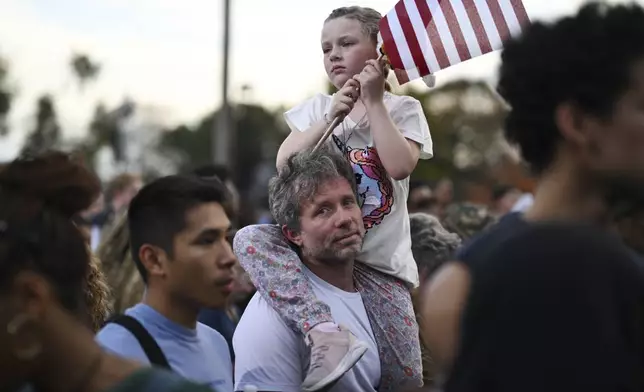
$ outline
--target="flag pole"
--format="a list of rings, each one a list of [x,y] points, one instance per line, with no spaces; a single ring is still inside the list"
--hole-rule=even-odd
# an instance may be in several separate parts
[[[320,139],[314,147],[313,152],[317,152],[324,143],[330,136],[334,130],[340,123],[343,119],[343,116],[338,116],[333,119]],[[385,52],[381,50],[380,54],[377,60],[379,61],[383,59],[387,60],[384,53]],[[385,67],[389,66],[385,63]],[[357,101],[357,97],[354,102]]]
[[[334,118],[320,139],[315,146],[313,150],[314,153],[318,151],[319,149],[329,137],[335,128],[340,124],[341,118],[340,116]]]

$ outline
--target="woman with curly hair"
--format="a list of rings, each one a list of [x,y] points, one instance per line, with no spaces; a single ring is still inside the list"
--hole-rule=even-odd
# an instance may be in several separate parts
[[[0,391],[31,390],[35,391],[114,392],[152,391],[156,392],[207,391],[211,389],[190,383],[171,373],[143,366],[104,352],[96,342],[93,332],[79,315],[86,316],[102,308],[104,288],[94,289],[89,287],[101,281],[100,274],[93,274],[87,241],[72,219],[88,207],[100,191],[100,183],[94,174],[64,153],[51,152],[35,157],[18,159],[7,165],[0,174]],[[97,295],[88,299],[88,293]]]

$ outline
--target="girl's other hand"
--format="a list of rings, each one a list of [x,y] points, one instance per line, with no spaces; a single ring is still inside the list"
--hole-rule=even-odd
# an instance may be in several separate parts
[[[365,67],[359,75],[355,75],[353,79],[360,83],[360,97],[365,104],[382,101],[385,89],[385,76],[383,62],[373,59],[371,60],[367,60]]]
[[[336,117],[345,118],[352,110],[355,103],[360,96],[360,83],[353,79],[349,79],[339,91],[334,95],[328,115],[327,121],[330,121]]]

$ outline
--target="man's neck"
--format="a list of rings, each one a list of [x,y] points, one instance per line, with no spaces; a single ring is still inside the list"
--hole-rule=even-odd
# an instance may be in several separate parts
[[[562,221],[589,222],[606,226],[610,223],[610,212],[605,200],[605,194],[598,189],[583,183],[583,177],[571,171],[567,171],[562,168],[552,170],[542,177],[536,191],[533,205],[525,214],[525,219],[533,221]]]
[[[146,294],[143,300],[143,303],[151,307],[165,317],[170,320],[178,324],[187,328],[194,329],[196,328],[199,311],[199,308],[186,302],[175,299],[166,293],[148,286]]]
[[[351,292],[356,292],[353,277],[354,261],[352,260],[342,262],[342,260],[332,264],[317,261],[312,258],[303,257],[303,262],[309,270],[321,279],[334,286],[344,291]]]

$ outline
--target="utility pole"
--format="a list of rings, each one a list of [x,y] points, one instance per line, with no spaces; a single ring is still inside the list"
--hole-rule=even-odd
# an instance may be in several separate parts
[[[224,0],[224,25],[222,67],[222,104],[220,114],[213,126],[211,139],[212,143],[211,149],[213,157],[215,163],[220,164],[231,165],[230,152],[232,145],[232,135],[233,131],[231,121],[231,116],[230,105],[228,100],[229,80],[229,57],[230,35],[230,0]]]

